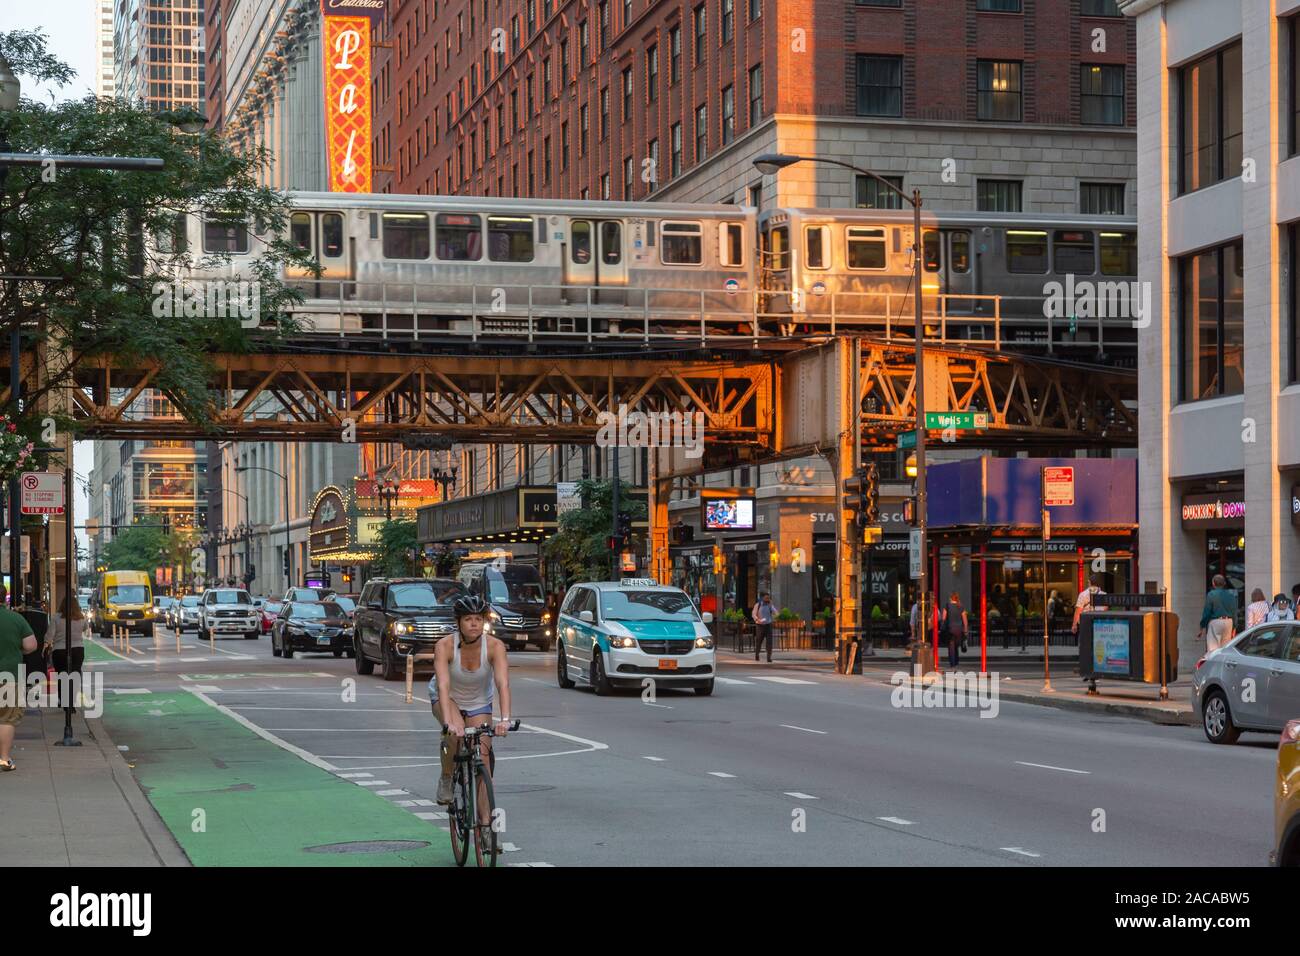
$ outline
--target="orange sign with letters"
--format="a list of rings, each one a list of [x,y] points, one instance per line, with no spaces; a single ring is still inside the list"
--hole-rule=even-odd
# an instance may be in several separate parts
[[[372,191],[372,165],[371,64],[370,19],[365,16],[325,16],[324,20],[325,34],[324,55],[327,141],[331,192],[368,193]]]

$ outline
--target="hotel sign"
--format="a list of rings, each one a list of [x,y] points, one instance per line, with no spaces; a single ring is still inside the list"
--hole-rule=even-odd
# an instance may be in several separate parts
[[[1201,494],[1185,496],[1182,501],[1181,516],[1183,528],[1190,530],[1204,530],[1231,529],[1241,527],[1245,519],[1246,504],[1243,497],[1238,497],[1241,493],[1225,496]]]
[[[372,175],[371,28],[383,19],[386,0],[321,0],[324,26],[324,46],[325,110],[330,192],[368,193],[372,191]]]

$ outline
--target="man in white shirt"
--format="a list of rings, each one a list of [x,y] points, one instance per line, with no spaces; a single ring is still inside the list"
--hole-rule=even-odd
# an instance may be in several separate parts
[[[1101,586],[1104,579],[1100,573],[1093,573],[1091,577],[1091,585],[1083,590],[1078,596],[1072,624],[1072,633],[1077,634],[1081,615],[1086,611],[1105,611],[1106,607],[1097,603],[1097,598],[1106,594]]]

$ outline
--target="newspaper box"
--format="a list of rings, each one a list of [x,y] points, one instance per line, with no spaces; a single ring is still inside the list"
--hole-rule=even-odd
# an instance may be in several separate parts
[[[1094,682],[1099,678],[1144,682],[1162,685],[1162,689],[1177,678],[1178,652],[1177,634],[1179,621],[1175,613],[1164,610],[1104,610],[1081,614],[1079,629],[1079,675]]]

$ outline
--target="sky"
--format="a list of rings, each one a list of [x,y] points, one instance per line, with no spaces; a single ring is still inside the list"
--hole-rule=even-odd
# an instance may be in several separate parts
[[[36,86],[25,80],[23,84],[23,95],[34,99],[39,98],[47,102],[80,98],[93,90],[96,55],[95,21],[97,16],[97,4],[92,0],[40,0],[36,2],[22,2],[18,0],[0,0],[0,33],[21,29],[30,30],[40,29],[48,36],[50,51],[77,71],[77,80],[65,87]],[[93,465],[93,450],[90,442],[80,442],[76,445],[74,468],[84,479]],[[78,481],[74,506],[77,523],[81,523],[87,514],[88,504],[85,486]]]

